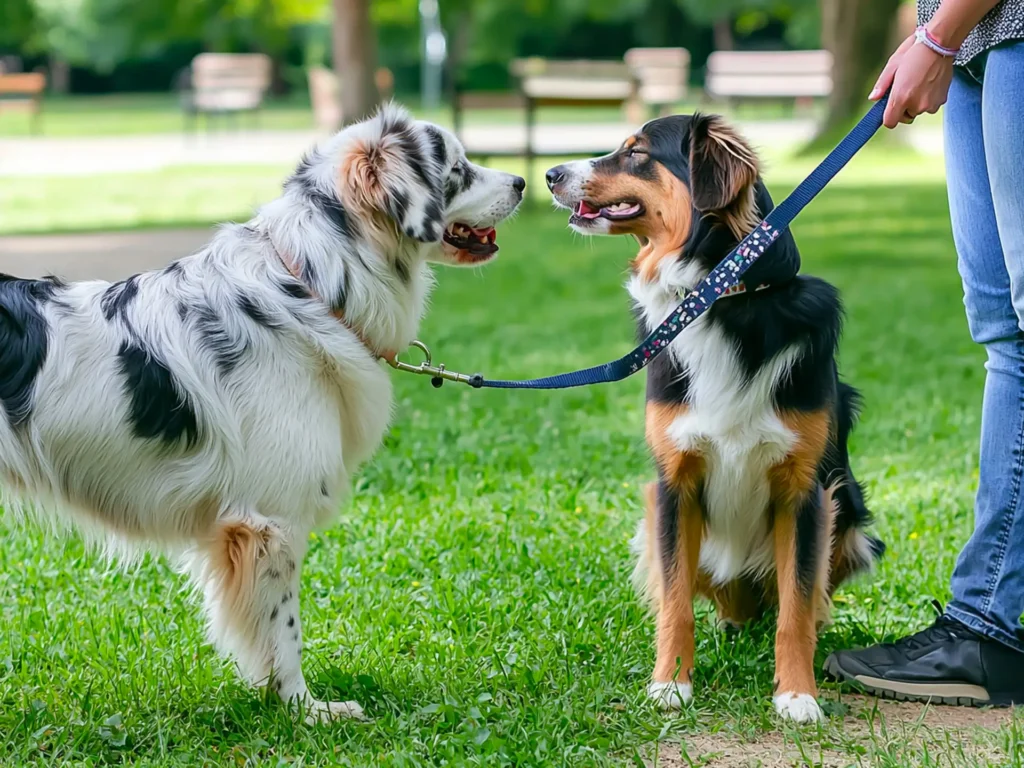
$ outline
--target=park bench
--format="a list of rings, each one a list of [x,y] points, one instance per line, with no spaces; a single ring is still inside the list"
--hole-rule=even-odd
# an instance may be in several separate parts
[[[631,115],[631,122],[641,122],[644,118],[644,112],[662,115],[671,113],[674,107],[684,100],[687,94],[689,76],[690,54],[685,48],[634,48],[627,51],[624,58],[626,63],[638,84],[638,90],[636,103],[640,108],[635,115]]]
[[[207,115],[207,127],[211,115],[236,115],[247,112],[256,117],[271,82],[271,59],[263,54],[234,54],[204,53],[195,57],[179,84],[183,108],[188,121],[193,124],[199,114]]]
[[[537,110],[544,107],[623,107],[636,97],[638,90],[637,80],[624,62],[575,60],[563,61],[530,58],[514,60],[510,68],[519,85],[516,94],[456,93],[453,106],[455,131],[471,156],[484,159],[495,156],[524,157],[527,177],[532,179],[533,161],[537,156],[602,155],[615,145],[578,142],[555,141],[538,144],[535,130]],[[492,138],[466,136],[464,113],[471,109],[523,109],[525,132],[521,139],[510,140],[500,131],[491,131]]]
[[[0,71],[0,112],[17,109],[31,113],[31,129],[34,134],[38,132],[43,95],[46,85],[46,75],[41,72],[18,73],[4,74]]]
[[[708,96],[733,103],[746,99],[772,99],[793,100],[794,104],[828,96],[832,90],[832,55],[826,50],[805,50],[801,51],[716,51],[709,56],[706,67],[705,90]]]

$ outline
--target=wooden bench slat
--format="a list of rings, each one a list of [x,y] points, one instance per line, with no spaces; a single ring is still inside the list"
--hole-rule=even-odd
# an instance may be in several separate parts
[[[190,69],[190,89],[187,94],[188,100],[187,105],[190,110],[196,112],[229,112],[256,111],[261,105],[265,94],[270,87],[272,71],[272,63],[269,57],[263,54],[234,54],[204,53],[196,56],[192,61]]]
[[[46,78],[44,74],[36,72],[29,73],[0,74],[0,94],[9,94],[32,95],[40,94],[45,90]]]
[[[527,97],[538,98],[564,97],[578,100],[625,101],[636,91],[632,80],[592,79],[584,80],[544,76],[546,77],[525,77],[520,88]]]
[[[710,95],[725,98],[760,97],[799,98],[828,96],[832,90],[832,55],[827,51],[717,51],[708,57],[705,84],[705,89]]]
[[[645,105],[666,105],[678,103],[686,97],[689,81],[690,54],[685,48],[635,48],[627,50],[624,59],[639,83],[638,96]]]

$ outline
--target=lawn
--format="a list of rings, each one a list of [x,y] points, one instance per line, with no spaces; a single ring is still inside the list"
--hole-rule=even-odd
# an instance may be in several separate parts
[[[363,701],[371,721],[309,728],[242,686],[203,640],[201,620],[169,563],[155,557],[123,574],[72,540],[6,524],[0,564],[0,764],[50,763],[160,765],[643,765],[810,765],[917,766],[1021,765],[1021,719],[1010,714],[932,713],[918,707],[876,710],[832,684],[821,689],[831,719],[822,727],[799,728],[777,722],[771,705],[773,637],[770,620],[731,638],[714,630],[705,606],[698,624],[695,706],[668,716],[647,704],[643,692],[653,661],[653,626],[630,588],[628,540],[641,513],[640,489],[653,473],[643,445],[642,380],[560,393],[482,392],[396,375],[397,413],[385,445],[356,481],[353,500],[311,544],[302,593],[307,672],[318,695]],[[956,551],[971,529],[983,358],[967,336],[940,172],[912,158],[882,153],[864,159],[806,211],[794,226],[809,271],[835,281],[843,291],[849,316],[842,351],[843,373],[865,391],[866,411],[852,444],[854,469],[867,486],[879,533],[891,548],[876,573],[839,593],[834,624],[821,635],[818,664],[832,649],[894,636],[932,620],[931,597],[945,600]],[[536,205],[502,230],[502,259],[482,271],[444,271],[422,336],[449,367],[501,376],[544,374],[609,359],[628,350],[633,336],[621,280],[633,247],[624,239],[581,240],[566,233],[563,216]],[[774,166],[777,194],[801,176],[805,165]],[[255,189],[250,178],[232,188],[244,197],[222,201],[242,213]],[[116,179],[98,179],[95,198],[118,186]],[[0,204],[18,197],[3,181]]]

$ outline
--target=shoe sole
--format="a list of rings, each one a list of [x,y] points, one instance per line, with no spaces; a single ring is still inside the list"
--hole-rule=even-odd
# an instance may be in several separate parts
[[[934,703],[952,706],[987,707],[1008,707],[1024,701],[1014,702],[1014,696],[992,697],[985,688],[977,685],[952,683],[934,684],[912,683],[887,680],[846,672],[834,656],[830,656],[823,667],[825,671],[833,680],[850,683],[879,698],[907,702]]]

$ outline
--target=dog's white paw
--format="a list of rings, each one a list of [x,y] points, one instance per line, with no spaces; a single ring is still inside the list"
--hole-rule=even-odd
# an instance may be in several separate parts
[[[361,706],[356,701],[340,702],[328,702],[315,700],[308,703],[306,710],[306,723],[311,724],[323,723],[343,719],[366,720],[365,715]]]
[[[824,715],[814,696],[787,692],[775,696],[773,700],[776,711],[782,717],[797,723],[810,723],[824,721]]]
[[[647,690],[648,695],[661,709],[679,709],[691,702],[693,697],[691,684],[672,681],[666,682],[655,682],[650,683]]]

